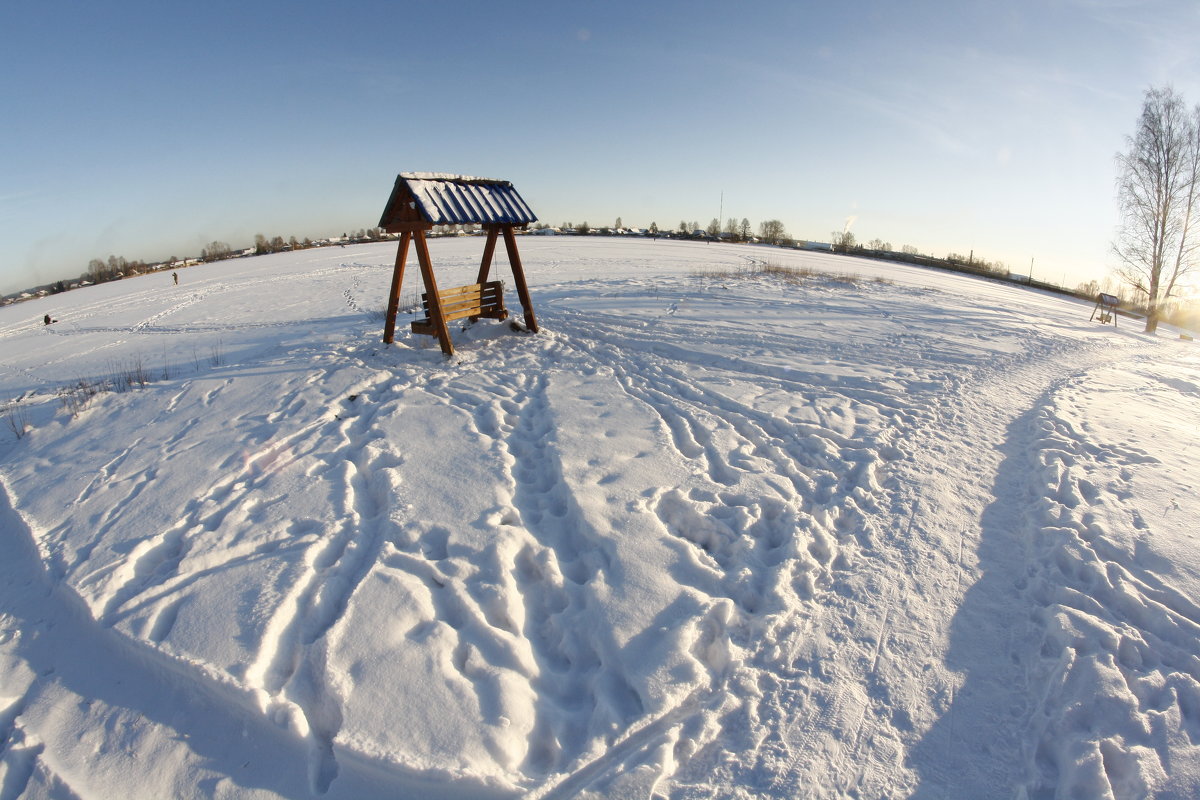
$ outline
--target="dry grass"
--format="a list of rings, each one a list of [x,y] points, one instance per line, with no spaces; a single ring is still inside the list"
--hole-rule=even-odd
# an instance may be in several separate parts
[[[122,393],[143,389],[155,380],[155,373],[146,367],[141,356],[134,356],[126,359],[109,361],[108,374],[95,377],[80,377],[73,382],[59,388],[56,393],[60,404],[72,418],[78,417],[95,396],[106,393]],[[220,340],[209,348],[208,363],[214,366],[220,365],[224,359]],[[165,363],[158,375],[164,380],[169,380],[175,371],[172,365]],[[199,352],[193,347],[193,359],[198,372],[202,369],[202,358]],[[8,426],[16,432],[15,425],[10,416]],[[24,434],[18,434],[19,439]]]
[[[26,408],[20,405],[18,400],[14,400],[5,407],[3,415],[7,426],[17,439],[22,439],[27,433],[29,429],[29,418]]]
[[[857,286],[867,283],[891,285],[893,281],[880,277],[868,279],[856,274],[827,272],[806,267],[796,267],[779,265],[771,262],[757,262],[745,268],[724,270],[702,270],[690,273],[692,277],[719,280],[759,280],[767,278],[794,285],[802,285],[815,282],[842,283]]]
[[[75,382],[59,389],[57,393],[62,406],[72,418],[78,417],[95,395],[108,390],[106,383],[80,378]]]

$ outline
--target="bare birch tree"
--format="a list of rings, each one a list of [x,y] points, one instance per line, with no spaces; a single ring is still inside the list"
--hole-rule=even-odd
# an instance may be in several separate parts
[[[1185,178],[1188,188],[1183,211],[1183,219],[1172,271],[1163,297],[1170,297],[1175,289],[1177,280],[1196,266],[1196,256],[1200,246],[1200,225],[1194,215],[1200,213],[1200,104],[1193,108],[1190,123],[1189,137],[1185,154]]]
[[[759,233],[760,239],[769,244],[778,244],[786,238],[786,233],[783,223],[777,219],[760,222]]]
[[[726,222],[722,233],[727,234],[727,238],[731,241],[736,242],[738,241],[738,224],[736,218],[729,218]]]
[[[1116,156],[1120,172],[1117,185],[1122,221],[1113,249],[1122,262],[1117,272],[1123,279],[1146,297],[1147,309],[1146,333],[1153,333],[1156,329],[1162,303],[1171,296],[1181,276],[1192,270],[1198,244],[1192,214],[1200,209],[1197,196],[1200,163],[1200,107],[1189,116],[1182,98],[1168,87],[1147,91],[1135,134],[1127,139],[1128,151]]]

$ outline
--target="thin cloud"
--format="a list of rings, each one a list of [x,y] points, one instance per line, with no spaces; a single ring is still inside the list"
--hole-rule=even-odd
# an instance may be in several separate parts
[[[1153,68],[1163,81],[1170,81],[1174,76],[1195,70],[1198,59],[1196,47],[1196,31],[1200,29],[1200,4],[1193,2],[1176,2],[1172,0],[1065,0],[1071,5],[1095,21],[1120,32],[1122,36],[1141,40],[1142,46],[1138,49],[1151,55]]]
[[[947,102],[934,100],[934,92],[918,94],[902,86],[892,85],[869,87],[854,85],[847,81],[836,81],[784,69],[753,60],[724,57],[712,59],[725,67],[737,70],[756,82],[767,82],[791,94],[814,95],[818,102],[833,108],[846,107],[859,110],[911,131],[915,136],[936,148],[952,154],[971,154],[976,148],[951,133],[953,112]]]
[[[19,211],[40,204],[50,197],[48,192],[33,190],[27,190],[5,194],[0,194],[0,219],[6,219],[16,215]]]

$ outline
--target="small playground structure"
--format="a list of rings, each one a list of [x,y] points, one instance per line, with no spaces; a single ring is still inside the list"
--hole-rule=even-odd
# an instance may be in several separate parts
[[[537,333],[538,328],[513,230],[535,222],[537,218],[509,181],[439,173],[400,173],[397,178],[378,225],[387,232],[401,234],[391,283],[383,337],[385,343],[393,343],[400,294],[409,247],[415,245],[425,289],[422,299],[426,317],[411,323],[412,332],[437,337],[444,355],[455,353],[447,323],[461,319],[475,320],[480,318],[507,319],[508,311],[504,304],[502,282],[488,280],[498,239],[503,238],[527,329]],[[435,277],[425,235],[434,225],[480,224],[487,234],[476,283],[439,290]]]
[[[1119,297],[1104,293],[1099,293],[1097,297],[1096,303],[1089,321],[1096,319],[1098,315],[1101,324],[1105,324],[1111,321],[1115,328],[1116,326],[1117,310],[1120,303]]]

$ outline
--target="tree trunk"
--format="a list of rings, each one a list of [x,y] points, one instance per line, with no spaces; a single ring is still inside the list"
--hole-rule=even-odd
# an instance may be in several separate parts
[[[1159,290],[1160,276],[1157,272],[1153,274],[1149,289],[1146,324],[1144,332],[1148,334],[1154,334],[1157,330],[1159,311]]]

